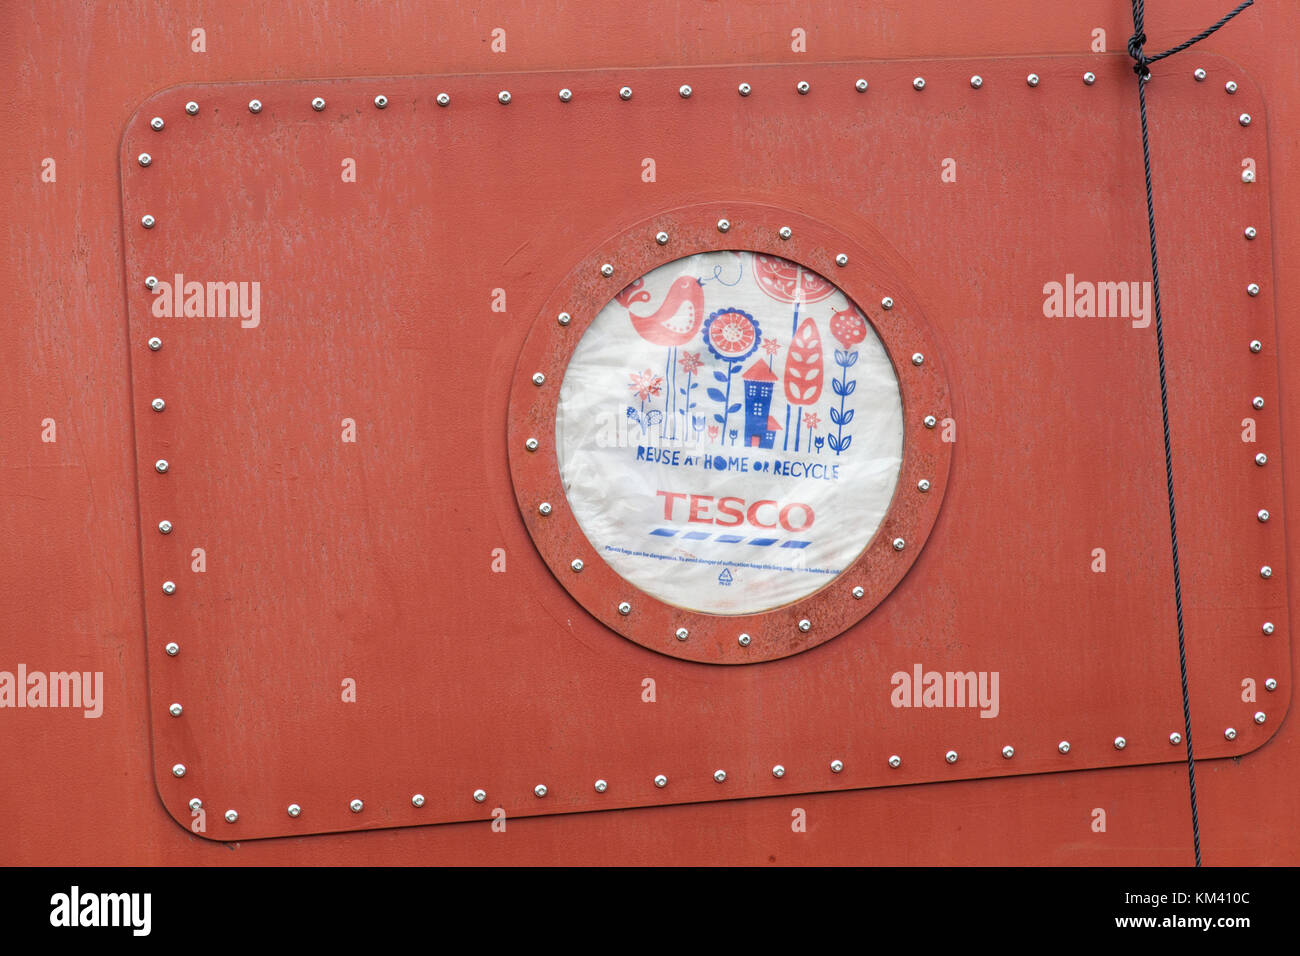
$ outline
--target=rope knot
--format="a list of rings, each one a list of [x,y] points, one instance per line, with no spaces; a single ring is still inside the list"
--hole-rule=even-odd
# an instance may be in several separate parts
[[[1134,72],[1144,80],[1150,77],[1149,61],[1144,52],[1143,47],[1147,39],[1145,32],[1138,32],[1129,38],[1127,47],[1130,57],[1135,61]]]

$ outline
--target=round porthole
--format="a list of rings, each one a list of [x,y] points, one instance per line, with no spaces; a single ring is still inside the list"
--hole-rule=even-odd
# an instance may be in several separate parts
[[[509,435],[512,477],[522,513],[540,554],[575,599],[614,630],[654,650],[693,660],[739,664],[787,656],[831,639],[867,614],[902,578],[925,543],[946,489],[950,448],[937,424],[950,416],[947,385],[923,321],[907,288],[875,264],[883,259],[824,224],[761,206],[687,209],[638,225],[582,261],[559,287],[528,335],[512,387]]]
[[[566,503],[595,553],[629,584],[671,606],[713,614],[753,614],[802,600],[844,572],[872,540],[895,493],[902,461],[903,413],[897,377],[883,344],[857,305],[829,280],[785,258],[745,250],[705,251],[663,264],[630,283],[601,309],[583,334],[564,372],[556,413],[555,448]]]

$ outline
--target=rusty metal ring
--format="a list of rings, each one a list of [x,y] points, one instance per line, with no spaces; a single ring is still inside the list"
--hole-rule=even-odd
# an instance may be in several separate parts
[[[943,432],[925,419],[945,420],[951,413],[949,388],[934,339],[913,294],[879,263],[882,257],[827,223],[767,205],[752,203],[707,203],[673,210],[636,223],[580,260],[547,300],[527,336],[512,380],[507,427],[509,466],[521,516],[541,557],[574,599],[610,629],[645,647],[680,659],[717,664],[740,664],[774,660],[807,650],[844,633],[880,604],[916,561],[936,521],[947,486],[952,449]],[[879,528],[855,561],[832,581],[802,600],[758,614],[721,615],[684,610],[643,592],[616,573],[591,544],[568,507],[554,441],[560,386],[574,350],[595,317],[626,284],[663,264],[695,253],[740,249],[787,258],[829,278],[859,307],[885,346],[897,376],[904,418],[903,455],[898,485]],[[551,385],[538,387],[537,372]],[[893,300],[887,311],[880,304],[885,297]],[[553,505],[541,514],[540,502]]]

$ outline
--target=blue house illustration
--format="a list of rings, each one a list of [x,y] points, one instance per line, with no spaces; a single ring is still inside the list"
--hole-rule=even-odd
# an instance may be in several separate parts
[[[772,393],[776,378],[772,370],[765,361],[759,359],[743,375],[745,386],[745,445],[751,447],[772,448],[776,432],[782,428],[770,414]]]

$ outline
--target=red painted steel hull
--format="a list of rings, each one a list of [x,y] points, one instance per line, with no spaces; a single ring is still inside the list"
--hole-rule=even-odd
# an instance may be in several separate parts
[[[342,10],[296,4],[118,6],[110,14],[64,3],[0,14],[10,108],[1,119],[12,269],[0,286],[10,331],[0,355],[0,669],[103,672],[104,711],[0,708],[0,864],[605,864],[1189,865],[1192,859],[1187,770],[1164,738],[1182,728],[1152,333],[1113,335],[1114,362],[1105,350],[1025,335],[1050,376],[1053,348],[1083,360],[1081,386],[1114,423],[1117,447],[1089,432],[1098,467],[1071,470],[1065,451],[1054,457],[1072,402],[1037,379],[1041,406],[1010,412],[1016,372],[984,379],[970,371],[999,350],[966,335],[953,290],[942,287],[945,251],[962,250],[965,270],[981,248],[977,233],[942,237],[950,195],[954,221],[1023,230],[1037,281],[1123,260],[1134,277],[1147,277],[1136,88],[1123,50],[1131,25],[1127,2],[1049,10],[1027,0],[972,9],[970,3],[489,5],[472,13],[449,6],[378,2]],[[479,329],[457,367],[488,378],[457,441],[472,467],[450,497],[463,511],[420,542],[447,551],[446,575],[468,548],[463,584],[437,591],[423,605],[426,619],[407,625],[384,609],[420,586],[400,554],[391,568],[359,560],[338,587],[391,597],[343,624],[368,638],[335,647],[305,633],[266,652],[182,638],[174,660],[162,649],[188,629],[226,614],[223,593],[264,585],[229,618],[251,633],[259,619],[251,608],[287,594],[295,615],[325,630],[321,577],[290,552],[301,520],[323,515],[321,489],[343,495],[346,484],[289,493],[274,530],[280,578],[267,583],[214,569],[200,582],[176,556],[190,553],[180,522],[166,540],[156,521],[218,492],[196,487],[185,463],[225,433],[217,419],[237,388],[191,416],[217,389],[251,373],[250,383],[291,383],[277,351],[250,358],[217,333],[211,359],[181,358],[185,327],[165,330],[163,350],[149,353],[152,330],[142,273],[171,277],[166,217],[145,234],[138,219],[150,198],[171,209],[207,187],[238,193],[240,148],[205,183],[199,155],[156,149],[158,163],[143,171],[134,160],[153,135],[141,124],[166,109],[167,131],[178,136],[185,99],[224,104],[223,122],[248,123],[233,83],[318,78],[403,77],[390,82],[389,112],[456,76],[456,90],[490,91],[489,74],[624,71],[650,96],[647,68],[675,67],[662,83],[697,87],[691,104],[727,121],[732,101],[711,107],[707,79],[730,66],[786,83],[787,67],[830,76],[828,63],[963,58],[937,65],[926,93],[963,115],[966,73],[1009,74],[1008,59],[1096,64],[1095,110],[1110,109],[1123,131],[1102,145],[1098,217],[1123,233],[1075,258],[1052,259],[1050,186],[1033,208],[1001,206],[1028,178],[1055,174],[1051,153],[1033,144],[1032,107],[1007,112],[1008,135],[1043,167],[981,169],[978,155],[963,155],[960,188],[940,180],[947,143],[893,161],[890,199],[899,217],[919,208],[936,224],[891,235],[886,223],[830,194],[793,196],[790,181],[748,181],[736,194],[702,198],[672,181],[672,161],[709,156],[699,142],[665,150],[653,123],[629,133],[626,181],[600,180],[585,204],[557,179],[539,151],[512,152],[522,140],[485,113],[465,112],[499,153],[483,181],[514,176],[537,224],[556,232],[530,246],[511,209],[487,204],[435,229],[428,250],[493,256],[512,307],[504,317],[487,307],[494,282],[462,290],[440,277],[423,287],[465,297],[476,316],[465,321],[509,323],[500,334]],[[924,345],[889,347],[903,368],[914,347],[932,356],[912,399],[1003,427],[995,449],[962,442],[907,461],[908,480],[932,473],[948,496],[905,506],[878,543],[885,560],[894,534],[931,538],[914,569],[862,571],[880,606],[870,615],[828,610],[838,636],[818,647],[796,633],[801,613],[784,613],[782,647],[754,666],[730,638],[675,654],[676,616],[666,604],[649,614],[661,643],[616,635],[615,604],[593,607],[619,586],[588,557],[583,578],[565,578],[566,560],[587,542],[560,520],[537,518],[535,500],[556,495],[553,467],[533,468],[523,437],[547,431],[555,406],[530,399],[533,367],[557,387],[572,344],[552,327],[567,293],[603,301],[663,258],[647,243],[607,290],[592,269],[620,235],[656,215],[700,244],[728,245],[702,226],[732,202],[735,232],[769,227],[764,209],[796,209],[828,247],[848,233],[854,265],[873,255],[915,289]],[[1300,89],[1287,42],[1300,34],[1300,9],[1259,4],[1197,48],[1157,65],[1152,111],[1177,473],[1185,491],[1184,588],[1188,605],[1201,848],[1209,866],[1300,862],[1300,739],[1288,703],[1300,668],[1290,652],[1287,575],[1297,536],[1282,502],[1296,468],[1281,449],[1300,446],[1300,427],[1287,408],[1300,337],[1285,311],[1300,277],[1299,185],[1283,174],[1299,165]],[[888,671],[947,659],[920,627],[1019,676],[1012,767],[979,720],[922,725],[888,707]],[[355,714],[293,696],[300,663],[319,649],[332,695],[339,675],[415,694],[418,669],[386,657],[417,653],[450,629],[491,631],[455,657],[460,678],[439,725],[402,707],[401,695]],[[355,223],[377,213],[362,200],[337,232],[316,239],[339,266],[296,273],[319,282],[357,267],[346,260],[348,241],[366,264],[357,280],[435,272],[414,230],[366,230]],[[401,348],[429,348],[416,307],[389,325],[344,328],[336,348],[293,353],[300,414],[350,387],[348,348],[360,353],[394,334]],[[1204,172],[1179,146],[1174,107],[1209,116],[1249,101],[1259,180],[1243,200],[1237,144],[1228,134],[1197,140],[1219,165],[1205,175],[1206,206],[1159,206]],[[300,182],[270,193],[286,217],[311,208],[346,219],[350,195],[332,188],[312,199],[311,176],[337,176],[337,160],[311,141],[293,169]],[[1150,4],[1149,50],[1172,47],[1224,12],[1216,2]],[[715,800],[710,773],[726,733],[704,744],[713,706],[736,723],[739,799]],[[605,810],[589,791],[596,731],[613,727],[609,764],[636,781],[636,792]],[[1091,645],[1063,641],[1055,628],[1006,635],[1001,620],[1069,622],[1097,603],[1131,610],[1132,620],[1092,623]],[[1199,262],[1196,234],[1242,215],[1261,227],[1255,242]],[[438,823],[410,810],[405,767],[435,760],[438,736],[456,758],[422,785]],[[1050,537],[1008,524],[1009,502],[1020,496],[1049,512],[1061,552],[1028,553]],[[1092,533],[1103,536],[1124,598],[1088,598]],[[206,245],[211,268],[258,253],[259,234],[229,226]],[[204,543],[255,548],[254,498]],[[205,800],[206,829],[192,831],[189,784],[241,800],[240,824],[220,819],[227,804]],[[258,460],[256,475],[289,486],[273,454],[235,453],[212,487]],[[985,587],[1020,561],[1032,583],[1012,607]],[[1229,282],[1234,302],[1210,322],[1178,308],[1219,301],[1195,290]],[[280,735],[315,731],[330,748],[330,774]],[[987,748],[950,774],[941,751],[960,732]],[[659,765],[680,757],[700,785],[649,784]],[[1163,89],[1213,63],[1204,101]],[[511,106],[524,112],[551,76],[517,77]],[[313,119],[284,117],[277,102],[256,120],[288,137]],[[836,712],[825,686],[875,695],[875,704]],[[660,148],[660,183],[640,178],[641,134]],[[406,209],[439,198],[428,185],[381,193]],[[366,83],[326,80],[325,116]],[[382,781],[384,795],[366,793],[367,814],[346,812],[347,789]],[[475,715],[476,700],[515,701],[519,720]],[[1045,485],[1021,492],[996,485],[996,472],[1016,469]],[[193,176],[152,195],[167,162],[189,162]],[[791,146],[785,166],[809,162],[809,182],[834,164]],[[511,638],[534,643],[514,665],[542,676],[536,688],[510,667]],[[618,705],[576,685],[630,682]],[[507,736],[516,765],[473,760]],[[350,529],[326,549],[344,562],[364,537]],[[663,698],[649,718],[640,674],[655,674]],[[351,396],[371,417],[404,394]],[[911,756],[897,786],[883,756],[903,745]],[[1077,697],[1061,694],[1060,673],[1097,681]],[[1238,442],[1239,418],[1259,418],[1259,445]],[[499,782],[486,804],[469,802],[478,775]],[[1074,142],[1059,165],[1089,166],[1088,143]],[[535,776],[552,773],[547,810],[529,792]],[[507,546],[509,571],[489,570],[494,538]],[[1055,739],[1074,737],[1074,764],[1056,762]],[[1261,296],[1236,295],[1240,277],[1259,274]],[[438,804],[435,780],[451,780],[459,803]],[[202,705],[225,708],[228,727],[202,722]],[[835,779],[824,770],[830,757],[860,755]],[[444,401],[434,380],[410,389],[423,400]],[[291,820],[281,808],[298,788],[305,813]],[[879,275],[843,282],[879,297]],[[1240,700],[1240,678],[1258,681],[1258,702]],[[363,165],[398,147],[359,145]],[[1236,101],[1221,79],[1245,64]],[[1092,55],[1093,29],[1104,28],[1110,53]],[[172,456],[175,466],[159,485],[151,463]],[[249,86],[291,90],[304,107],[310,84]],[[147,403],[166,390],[169,411],[156,418]],[[1261,644],[1258,622],[1276,620],[1279,634]],[[779,784],[766,771],[779,758],[792,769]],[[507,832],[493,832],[491,810],[504,805]],[[197,590],[207,619],[179,604]],[[1010,423],[1024,415],[1022,463]],[[475,188],[445,170],[456,198]],[[186,716],[173,721],[168,701],[184,695]],[[382,384],[382,361],[355,374]],[[1256,523],[1253,502],[1273,510],[1271,524]],[[205,52],[192,52],[191,29],[205,30]],[[791,30],[806,31],[806,53],[792,50]],[[934,438],[909,421],[908,443]],[[57,441],[41,441],[46,418],[57,423]],[[163,576],[176,577],[176,597],[162,597]],[[807,694],[808,704],[782,698],[783,686]],[[1061,200],[1081,223],[1088,205]],[[1117,506],[1101,482],[1114,469]],[[203,753],[223,754],[223,769],[203,764]],[[674,710],[673,695],[693,696],[693,707]],[[1266,559],[1276,571],[1263,582],[1255,570]],[[691,624],[702,637],[713,625],[702,615]]]

